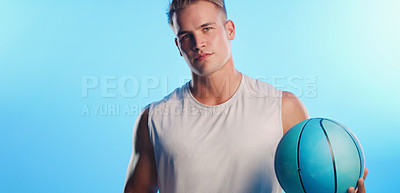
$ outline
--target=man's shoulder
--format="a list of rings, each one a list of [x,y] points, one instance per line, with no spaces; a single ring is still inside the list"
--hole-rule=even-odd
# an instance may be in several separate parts
[[[164,107],[169,105],[178,103],[184,99],[186,95],[186,91],[188,84],[188,82],[177,88],[173,91],[165,96],[160,100],[153,102],[148,105],[147,104],[147,108],[151,110],[152,109],[159,107]]]
[[[248,94],[257,96],[262,97],[281,97],[282,93],[282,91],[278,89],[274,86],[271,84],[260,79],[253,78],[249,76],[243,74],[245,80],[246,88]]]
[[[298,97],[294,94],[290,92],[284,91],[282,94],[282,118],[283,130],[285,134],[291,127],[302,121],[310,118],[308,111],[306,107]]]

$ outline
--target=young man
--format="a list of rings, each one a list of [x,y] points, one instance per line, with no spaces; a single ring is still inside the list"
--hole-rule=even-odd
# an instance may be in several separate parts
[[[173,0],[170,6],[169,19],[170,25],[176,35],[175,42],[181,55],[190,67],[193,79],[160,101],[151,104],[144,109],[139,117],[135,126],[133,143],[134,147],[132,156],[129,164],[124,192],[129,193],[156,192],[158,188],[162,192],[196,193],[201,192],[216,193],[220,192],[255,193],[261,192],[275,193],[282,192],[275,176],[274,167],[274,158],[276,146],[284,133],[297,123],[309,118],[307,109],[299,99],[291,93],[278,90],[269,84],[251,78],[239,72],[235,69],[231,51],[231,42],[235,37],[235,27],[233,22],[227,19],[224,0]],[[362,178],[358,185],[360,193],[365,192]],[[349,192],[355,192],[353,187]]]

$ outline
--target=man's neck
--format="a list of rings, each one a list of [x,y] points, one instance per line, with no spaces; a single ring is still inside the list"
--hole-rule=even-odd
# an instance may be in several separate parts
[[[203,76],[199,76],[193,73],[192,74],[192,79],[190,87],[190,90],[194,98],[201,103],[207,105],[213,106],[221,104],[225,102],[231,98],[235,93],[239,87],[242,79],[242,74],[235,69],[233,65],[229,65],[225,64],[222,68],[215,72],[209,75]]]

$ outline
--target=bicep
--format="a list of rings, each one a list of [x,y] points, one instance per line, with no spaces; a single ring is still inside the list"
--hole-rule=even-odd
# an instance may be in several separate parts
[[[153,147],[151,143],[148,131],[147,121],[148,117],[148,108],[140,116],[138,121],[135,125],[133,135],[133,149],[132,154],[128,168],[124,191],[125,193],[134,192],[157,192],[157,176],[155,160]]]
[[[309,115],[308,111],[306,107],[297,96],[289,92],[283,91],[282,94],[282,121],[283,133],[285,133],[292,127],[298,123],[307,119],[309,119]]]

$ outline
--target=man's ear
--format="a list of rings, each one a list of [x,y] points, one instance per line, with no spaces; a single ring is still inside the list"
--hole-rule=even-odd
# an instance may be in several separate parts
[[[232,20],[228,20],[225,25],[226,30],[227,34],[229,40],[233,40],[235,37],[235,26]]]
[[[179,51],[181,57],[182,56],[183,56],[179,47],[177,38],[175,38],[175,43]]]

